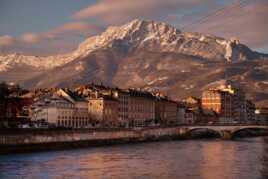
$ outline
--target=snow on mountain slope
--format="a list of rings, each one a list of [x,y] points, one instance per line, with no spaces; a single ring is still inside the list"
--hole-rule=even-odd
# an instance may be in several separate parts
[[[268,100],[268,85],[264,82],[268,81],[267,69],[268,61],[264,59],[267,55],[258,53],[251,50],[246,46],[234,39],[228,40],[211,35],[189,32],[183,32],[167,24],[153,21],[147,21],[135,20],[122,26],[114,27],[110,27],[100,35],[91,37],[86,40],[74,51],[64,55],[45,57],[29,57],[16,54],[0,57],[0,80],[18,82],[25,87],[33,88],[40,87],[59,87],[74,86],[91,82],[102,82],[105,84],[119,86],[124,88],[133,87],[139,87],[147,89],[163,91],[174,98],[179,98],[191,95],[197,95],[209,84],[226,78],[243,83],[248,93],[257,101]]]
[[[79,45],[78,49],[68,54],[44,57],[32,56],[26,56],[18,54],[13,54],[2,56],[0,54],[0,72],[4,72],[16,67],[24,65],[43,70],[46,70],[61,66],[72,61],[77,58],[81,58],[85,57],[96,50],[101,49],[117,47],[125,49],[127,53],[130,49],[141,48],[139,49],[145,48],[151,51],[172,52],[195,56],[213,60],[222,59],[229,61],[238,61],[257,58],[259,54],[252,51],[244,45],[240,44],[238,40],[228,40],[210,35],[207,35],[198,33],[182,32],[174,27],[164,23],[152,21],[144,21],[136,19],[122,26],[109,27],[106,31],[99,35],[95,36],[89,38]]]
[[[73,60],[73,56],[66,55],[62,55],[45,57],[31,56],[27,56],[16,53],[7,55],[3,56],[0,56],[0,71],[7,71],[16,65],[17,66],[23,66],[23,65],[32,67],[37,68],[43,69],[43,70],[47,69],[51,69],[55,67],[60,66],[64,64],[69,62],[69,61]]]

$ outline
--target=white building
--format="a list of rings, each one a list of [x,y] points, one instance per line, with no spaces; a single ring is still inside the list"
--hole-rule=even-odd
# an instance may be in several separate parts
[[[92,126],[90,117],[88,111],[88,105],[87,101],[82,99],[77,96],[72,92],[68,90],[61,89],[55,92],[47,94],[35,102],[32,107],[31,113],[31,117],[32,121],[35,121],[39,123],[47,123],[50,125],[59,127],[78,128],[86,128]]]

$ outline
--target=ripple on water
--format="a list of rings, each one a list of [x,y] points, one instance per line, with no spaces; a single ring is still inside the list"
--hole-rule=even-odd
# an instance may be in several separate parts
[[[61,151],[0,156],[0,178],[96,178],[163,178],[216,179],[231,179],[235,178],[248,179],[267,179],[268,161],[268,144],[261,138],[252,138],[250,139],[244,139],[233,141],[209,140],[177,141],[148,143],[125,145],[112,146],[86,149]]]

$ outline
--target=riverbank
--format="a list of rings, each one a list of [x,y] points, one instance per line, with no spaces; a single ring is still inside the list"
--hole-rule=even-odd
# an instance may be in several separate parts
[[[182,138],[179,134],[180,130],[174,127],[175,128],[164,128],[142,129],[106,130],[38,130],[31,130],[19,131],[15,133],[6,133],[0,135],[0,154],[10,153],[42,151],[47,150],[52,150],[74,148],[107,145],[126,143],[143,142],[148,141],[169,140]]]
[[[70,130],[55,130],[18,130],[15,132],[8,131],[4,131],[0,132],[0,154],[15,153],[27,152],[44,151],[51,150],[68,149],[85,147],[120,144],[127,143],[147,142],[151,141],[174,140],[192,138],[192,135],[187,134],[188,128],[176,127],[168,127],[164,128],[157,128],[135,129],[102,129],[94,130],[90,129]],[[268,135],[268,133],[259,132],[260,135]]]

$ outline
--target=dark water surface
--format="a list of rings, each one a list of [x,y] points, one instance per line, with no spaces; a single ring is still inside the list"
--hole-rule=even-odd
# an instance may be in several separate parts
[[[74,179],[79,178],[91,178],[95,179],[102,178],[160,178],[203,179],[268,179],[267,169],[268,170],[267,156],[268,154],[268,143],[266,143],[264,138],[249,138],[233,141],[211,140],[201,140],[179,141],[162,142],[135,144],[73,150],[47,152],[27,154],[21,154],[0,156],[0,178],[6,179],[13,178],[24,178],[28,179],[43,178],[70,178]]]

